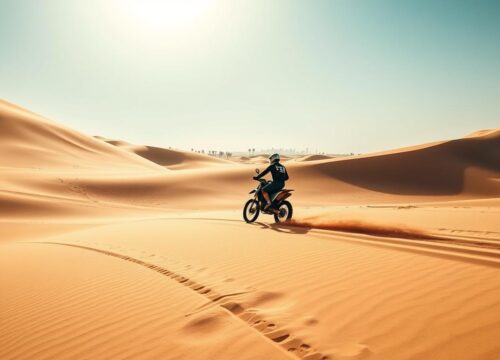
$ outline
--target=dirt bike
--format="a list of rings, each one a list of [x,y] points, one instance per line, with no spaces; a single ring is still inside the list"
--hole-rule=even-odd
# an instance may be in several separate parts
[[[246,202],[243,209],[243,218],[248,223],[255,222],[261,212],[265,214],[274,215],[275,223],[284,222],[292,218],[293,211],[292,204],[288,201],[284,200],[293,195],[290,193],[294,190],[288,189],[283,189],[275,193],[269,194],[271,201],[271,206],[266,210],[264,210],[266,202],[262,194],[262,188],[266,185],[271,182],[264,179],[259,179],[259,184],[256,189],[252,190],[249,194],[254,194],[253,198]],[[259,169],[255,169],[256,173],[259,174]]]

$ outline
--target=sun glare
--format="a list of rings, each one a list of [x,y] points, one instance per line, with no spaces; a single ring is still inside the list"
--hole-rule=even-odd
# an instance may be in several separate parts
[[[195,23],[197,19],[205,12],[211,0],[128,0],[124,1],[127,12],[129,16],[143,23],[148,26],[164,28],[176,28],[186,26]]]

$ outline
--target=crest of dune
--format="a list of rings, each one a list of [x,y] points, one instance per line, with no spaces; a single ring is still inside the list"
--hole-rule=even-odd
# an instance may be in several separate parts
[[[68,170],[82,169],[114,172],[118,170],[154,171],[159,172],[165,170],[159,166],[138,156],[51,121],[41,116],[4,101],[0,101],[0,151],[2,155],[0,161],[0,166],[6,167],[25,168],[60,169]]]
[[[500,188],[498,183],[500,178],[500,130],[492,130],[485,133],[480,133],[475,136],[371,154],[356,157],[298,163],[294,172],[310,179],[316,179],[324,184],[329,181],[332,191],[342,196],[344,192],[364,192],[369,196],[377,194],[418,197],[446,196],[465,197],[481,197],[500,196]],[[305,186],[305,182],[301,180],[301,184]],[[359,190],[353,190],[353,185]]]
[[[113,145],[140,156],[157,164],[172,169],[188,169],[200,167],[222,165],[229,165],[234,163],[225,159],[194,152],[184,151],[144,145],[134,145],[124,141],[107,139],[100,137],[95,137]]]
[[[330,159],[333,157],[325,155],[321,155],[315,154],[317,155],[307,155],[296,159],[296,161],[310,161],[325,160]]]

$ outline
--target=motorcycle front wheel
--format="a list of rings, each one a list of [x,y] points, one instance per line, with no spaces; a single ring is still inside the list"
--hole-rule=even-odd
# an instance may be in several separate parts
[[[250,199],[245,203],[243,211],[243,216],[244,220],[248,223],[252,223],[253,222],[258,218],[260,211],[258,202],[254,199]]]
[[[282,202],[281,203],[278,209],[279,213],[278,214],[274,214],[274,218],[276,223],[284,222],[291,219],[293,214],[293,211],[292,204],[286,200]]]

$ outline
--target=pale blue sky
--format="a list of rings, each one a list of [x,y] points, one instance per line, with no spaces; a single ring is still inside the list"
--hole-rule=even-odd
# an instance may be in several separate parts
[[[85,133],[123,139],[135,143],[168,147],[231,150],[277,147],[314,149],[336,153],[372,151],[461,136],[478,129],[500,127],[500,1],[456,0],[375,1],[371,0],[305,1],[283,0],[209,1],[200,12],[180,24],[153,0],[142,0],[146,17],[131,11],[130,0],[0,0],[0,97],[18,104]]]

